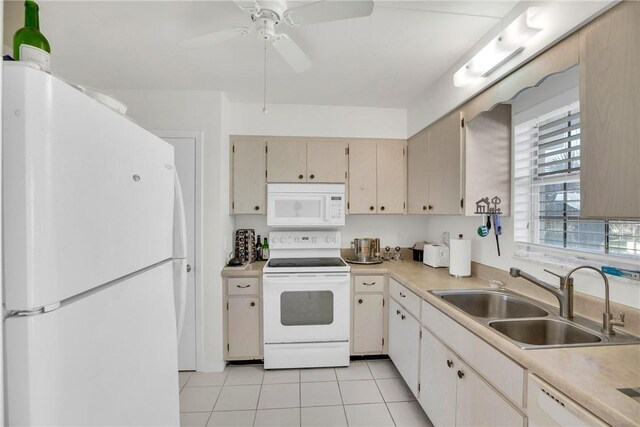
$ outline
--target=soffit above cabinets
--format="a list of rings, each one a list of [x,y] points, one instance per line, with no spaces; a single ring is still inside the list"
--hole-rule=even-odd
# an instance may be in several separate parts
[[[251,19],[230,1],[40,1],[40,27],[52,45],[52,71],[65,79],[102,89],[141,89],[220,90],[226,93],[231,102],[263,102],[263,44],[252,34],[210,47],[192,50],[181,48],[178,42],[187,38],[234,26],[247,26]],[[273,49],[268,50],[267,67],[268,101],[273,103],[335,105],[405,108],[414,97],[434,82],[479,39],[513,8],[517,1],[474,2],[418,1],[377,1],[370,17],[296,27],[279,26],[277,30],[288,33],[308,55],[312,63],[312,69],[296,75]],[[23,2],[9,0],[5,4],[4,39],[9,45],[13,34],[22,24]],[[288,2],[290,9],[308,2]]]

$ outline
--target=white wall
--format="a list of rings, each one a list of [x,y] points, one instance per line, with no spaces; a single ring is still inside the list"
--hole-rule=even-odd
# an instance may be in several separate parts
[[[354,238],[375,237],[380,238],[382,247],[391,246],[412,247],[415,242],[424,240],[427,233],[427,218],[423,216],[383,215],[347,215],[345,227],[341,228],[341,248],[350,248],[350,243]],[[243,228],[256,229],[256,235],[267,236],[271,228],[266,226],[266,217],[262,215],[236,215],[235,219],[237,228]]]
[[[204,371],[221,370],[223,366],[222,295],[222,284],[220,272],[226,261],[229,243],[233,228],[233,219],[229,214],[229,105],[224,93],[216,91],[113,90],[110,92],[129,107],[127,114],[145,128],[153,130],[194,130],[203,131],[203,225],[202,236],[203,248],[202,259],[206,261],[200,267],[202,272],[204,328],[201,329],[203,346],[201,350],[203,364],[199,364],[198,369]]]
[[[268,114],[262,114],[262,104],[253,104],[233,103],[231,107],[231,134],[236,135],[308,136],[323,137],[395,138],[406,139],[406,129],[407,113],[405,109],[330,106],[276,104],[268,106]]]
[[[549,46],[555,43],[617,2],[609,0],[602,1],[523,2],[519,3],[509,14],[471,48],[446,72],[432,85],[421,92],[409,105],[407,116],[407,135],[410,137],[436,120],[474,96]],[[524,11],[527,7],[541,5],[540,13],[536,16],[536,22],[541,24],[543,29],[528,42],[524,50],[499,68],[486,78],[481,78],[469,86],[462,88],[453,87],[453,74],[487,43],[501,31],[503,27],[511,22]]]

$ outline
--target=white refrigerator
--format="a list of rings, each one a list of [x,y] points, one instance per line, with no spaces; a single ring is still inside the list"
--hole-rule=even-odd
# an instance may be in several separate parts
[[[4,406],[8,425],[154,426],[179,424],[177,344],[180,298],[184,293],[186,276],[184,219],[172,147],[128,119],[54,76],[20,63],[5,63],[3,82],[3,225],[5,310],[3,314],[6,392]]]

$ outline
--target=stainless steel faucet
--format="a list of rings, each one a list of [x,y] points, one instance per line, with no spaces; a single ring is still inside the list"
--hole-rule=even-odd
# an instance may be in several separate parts
[[[560,278],[560,286],[559,288],[540,280],[524,272],[517,268],[510,268],[510,275],[515,278],[521,277],[542,288],[553,294],[558,299],[559,305],[560,316],[569,319],[573,318],[573,301],[574,297],[573,293],[574,289],[573,284],[573,279],[569,277],[572,272],[566,276],[562,276],[545,269],[546,273],[547,272]]]
[[[613,326],[619,326],[624,327],[625,325],[624,321],[625,317],[624,313],[620,313],[619,319],[614,319],[610,311],[609,286],[608,278],[606,276],[603,272],[596,268],[591,266],[580,266],[571,270],[565,277],[565,281],[570,280],[570,276],[576,271],[582,269],[589,269],[595,271],[600,274],[603,279],[605,287],[605,311],[603,314],[603,319],[602,332],[608,335],[614,335],[615,333]]]

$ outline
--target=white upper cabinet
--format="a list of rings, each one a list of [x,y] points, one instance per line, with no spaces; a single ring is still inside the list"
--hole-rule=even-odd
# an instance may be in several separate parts
[[[271,183],[291,183],[298,182],[321,183],[345,183],[347,174],[347,141],[310,141],[286,138],[269,138],[267,140],[267,181]]]
[[[640,52],[640,2],[625,0],[582,30],[580,37],[580,70],[581,172],[581,216],[592,218],[640,218],[640,174],[637,169],[640,162]]]
[[[356,214],[377,213],[384,214],[401,214],[405,213],[406,197],[406,140],[378,141],[373,140],[350,143],[349,148],[349,214]]]
[[[237,214],[266,214],[266,143],[264,139],[232,137],[232,213]]]

